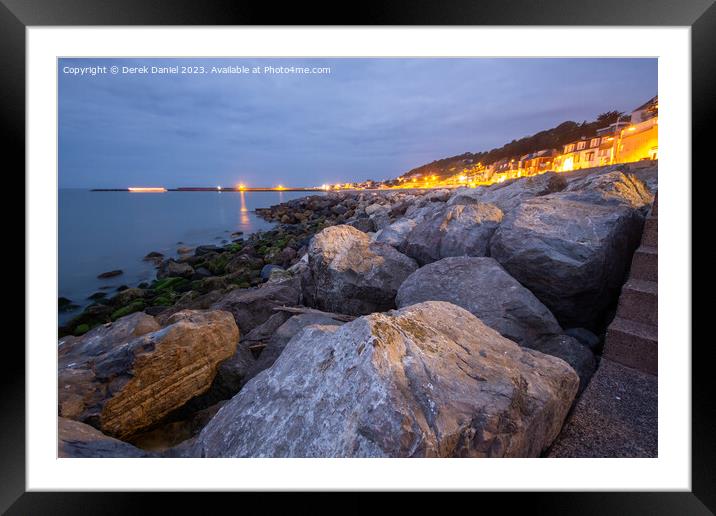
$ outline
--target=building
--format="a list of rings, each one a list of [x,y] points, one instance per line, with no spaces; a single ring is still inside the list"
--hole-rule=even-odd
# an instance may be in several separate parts
[[[646,103],[635,109],[631,115],[631,125],[621,131],[617,144],[617,157],[619,162],[634,162],[644,160],[658,160],[658,99],[656,95]]]
[[[537,175],[553,169],[554,161],[559,152],[554,149],[545,149],[523,156],[520,161],[520,167],[523,171],[523,175],[528,176]]]
[[[637,124],[653,118],[657,116],[658,112],[658,96],[654,96],[650,100],[633,110],[631,114],[631,120],[630,120],[632,124]]]

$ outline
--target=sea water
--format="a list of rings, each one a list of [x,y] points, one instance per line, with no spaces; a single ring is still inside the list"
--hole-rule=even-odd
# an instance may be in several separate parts
[[[108,296],[114,295],[118,286],[134,286],[143,281],[150,281],[155,278],[156,268],[151,262],[143,261],[143,257],[151,251],[161,252],[167,257],[175,257],[179,246],[193,247],[204,244],[218,244],[238,238],[231,233],[242,231],[245,237],[254,232],[270,229],[274,225],[256,216],[254,210],[316,193],[296,192],[175,192],[153,193],[99,192],[77,189],[59,189],[58,205],[58,296],[67,298],[82,308],[58,314],[60,324],[64,323],[92,302],[87,297],[96,292],[106,292]],[[124,271],[121,275],[106,279],[97,279],[98,274],[117,269]]]

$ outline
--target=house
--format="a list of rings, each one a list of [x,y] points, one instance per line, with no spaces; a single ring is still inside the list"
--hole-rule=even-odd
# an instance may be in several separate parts
[[[558,152],[554,149],[544,149],[530,154],[521,158],[521,168],[526,176],[536,175],[553,169],[555,157],[557,156]]]
[[[618,141],[617,155],[619,162],[634,162],[642,160],[653,160],[658,159],[658,116],[653,116],[631,125],[627,128],[622,130]]]
[[[638,124],[658,116],[658,96],[655,96],[646,102],[632,111],[631,116],[631,124]]]

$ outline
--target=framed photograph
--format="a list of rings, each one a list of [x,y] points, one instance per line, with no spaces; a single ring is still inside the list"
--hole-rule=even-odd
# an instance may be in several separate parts
[[[711,514],[714,508],[712,375],[691,336],[691,174],[693,158],[707,149],[713,116],[715,8],[710,0],[679,3],[636,1],[580,6],[562,2],[461,2],[361,8],[350,21],[302,6],[279,12],[249,4],[2,1],[3,117],[8,148],[25,171],[25,349],[11,349],[4,399],[2,509],[13,515],[58,512],[128,513],[147,502],[116,491],[529,491],[527,502],[562,512]]]

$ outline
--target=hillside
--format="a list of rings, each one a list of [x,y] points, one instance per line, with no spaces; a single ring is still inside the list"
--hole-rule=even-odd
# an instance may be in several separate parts
[[[479,163],[488,165],[504,158],[517,158],[526,154],[544,149],[559,148],[568,143],[584,137],[594,136],[597,130],[614,122],[624,114],[617,111],[610,111],[600,114],[595,121],[578,123],[573,121],[565,121],[557,126],[520,139],[511,141],[501,147],[479,152],[466,152],[460,155],[443,158],[412,169],[400,177],[406,178],[434,176],[438,179],[444,179],[457,173],[466,167]]]

